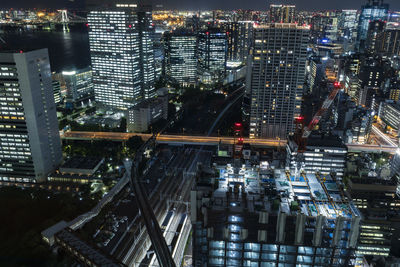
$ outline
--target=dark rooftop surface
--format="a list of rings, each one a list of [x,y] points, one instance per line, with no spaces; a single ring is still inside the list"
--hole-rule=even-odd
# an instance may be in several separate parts
[[[74,156],[65,162],[60,168],[82,169],[94,169],[99,163],[102,159],[103,158],[90,157],[86,157]]]
[[[308,138],[307,142],[307,146],[329,147],[333,147],[342,148],[346,149],[347,148],[344,143],[342,139],[340,139],[340,137],[336,135],[327,135],[313,134]]]

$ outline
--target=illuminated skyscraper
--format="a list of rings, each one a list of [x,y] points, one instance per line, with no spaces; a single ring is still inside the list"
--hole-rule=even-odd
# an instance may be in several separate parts
[[[353,38],[355,38],[357,30],[357,10],[342,10],[341,14],[340,14],[338,23],[339,33],[339,37],[343,38],[347,40],[353,40]]]
[[[55,169],[62,159],[61,144],[58,128],[49,59],[47,48],[28,52],[8,53],[0,53],[0,101],[1,105],[0,112],[0,181],[19,182],[35,182],[44,181],[49,173]]]
[[[381,43],[379,39],[380,39],[384,31],[386,24],[387,23],[381,20],[370,21],[367,36],[365,49],[370,52],[380,51],[379,45]]]
[[[92,70],[89,68],[85,68],[85,69],[69,71],[63,71],[62,74],[66,84],[68,98],[70,98],[74,101],[76,101],[83,97],[86,97],[93,94],[93,79]]]
[[[369,23],[375,20],[387,20],[389,5],[383,3],[383,0],[368,0],[368,3],[362,7],[361,13],[359,19],[357,41],[356,47],[361,51],[365,50],[366,41],[368,33]]]
[[[199,33],[198,40],[198,69],[200,82],[206,84],[214,84],[224,79],[226,69],[227,53],[227,37],[226,33],[216,28],[211,28],[207,30]]]
[[[176,82],[183,86],[189,86],[197,84],[197,35],[191,32],[188,32],[184,30],[177,30],[177,31],[165,33],[165,64],[166,74],[172,82]]]
[[[88,16],[90,48],[93,72],[93,81],[96,101],[101,105],[111,108],[121,109],[125,110],[145,99],[151,98],[155,96],[155,90],[154,86],[155,72],[153,44],[151,40],[151,34],[153,27],[151,16],[151,9],[146,6],[139,6],[136,4],[116,4],[105,8],[102,5],[89,12]]]
[[[239,21],[237,22],[224,22],[219,25],[220,28],[227,33],[227,60],[230,61],[246,62],[249,52],[251,44],[253,28],[253,22],[245,21]]]
[[[301,102],[305,77],[306,53],[308,41],[309,33],[308,27],[299,26],[295,24],[280,23],[270,24],[256,26],[254,32],[254,43],[253,58],[249,88],[251,89],[250,135],[250,138],[286,138],[287,134],[292,133],[294,127],[293,123],[295,118],[300,115]]]
[[[271,4],[270,7],[270,11],[269,22],[276,23],[295,23],[295,5],[281,5]]]

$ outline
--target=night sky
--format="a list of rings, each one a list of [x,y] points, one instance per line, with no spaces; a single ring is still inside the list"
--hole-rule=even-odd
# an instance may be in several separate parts
[[[367,1],[365,0],[290,0],[292,1],[278,0],[274,1],[268,0],[199,0],[153,0],[153,4],[162,4],[166,8],[193,9],[240,9],[266,10],[270,3],[283,3],[294,4],[301,10],[318,10],[349,9],[360,9],[361,5]],[[13,7],[17,8],[32,7],[42,7],[57,8],[66,7],[70,8],[77,7],[84,7],[84,0],[0,0],[0,8],[8,8]],[[400,0],[385,0],[385,2],[390,4],[390,10],[400,10]]]

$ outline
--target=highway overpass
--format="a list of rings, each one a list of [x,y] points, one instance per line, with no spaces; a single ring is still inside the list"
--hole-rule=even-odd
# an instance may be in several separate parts
[[[157,143],[184,145],[216,145],[220,143],[225,144],[234,144],[234,137],[193,136],[187,135],[173,135],[163,134],[156,137]],[[133,136],[139,136],[145,141],[149,139],[152,135],[151,134],[131,133],[109,132],[93,132],[69,131],[64,133],[60,133],[62,139],[67,140],[108,140],[121,142],[126,141]],[[383,152],[394,153],[398,150],[396,146],[388,145],[384,146],[380,145],[363,144],[346,144],[348,148],[349,152],[363,152],[376,153]],[[262,147],[282,147],[286,146],[287,142],[286,140],[269,139],[254,139],[244,138],[244,143],[247,143],[251,145]]]

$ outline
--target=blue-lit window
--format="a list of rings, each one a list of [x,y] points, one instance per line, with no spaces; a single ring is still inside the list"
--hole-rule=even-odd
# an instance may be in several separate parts
[[[263,261],[264,260],[268,260],[272,261],[271,260],[275,261],[277,258],[277,254],[269,253],[262,253],[261,257]]]
[[[242,250],[243,244],[241,243],[228,242],[227,247],[227,249],[232,250]]]
[[[241,262],[240,260],[232,259],[228,259],[227,262],[227,266],[241,266]]]
[[[245,260],[243,264],[243,266],[248,267],[256,267],[260,266],[258,264],[258,262],[251,261],[249,260]]]
[[[225,242],[223,241],[211,241],[210,244],[210,248],[214,249],[217,248],[224,248],[225,244]]]
[[[312,257],[308,256],[299,256],[301,255],[297,256],[297,263],[312,263]]]
[[[283,253],[295,253],[297,252],[297,248],[294,246],[285,246],[283,244],[280,248],[280,252]]]
[[[241,253],[240,251],[228,250],[226,253],[226,257],[233,258],[241,258]]]
[[[229,238],[229,240],[235,241],[239,241],[240,239],[240,234],[236,233],[230,233]]]
[[[314,253],[314,248],[310,247],[305,247],[302,246],[298,247],[298,253],[303,254],[309,255],[313,255]]]
[[[278,251],[278,246],[276,245],[271,245],[266,244],[262,245],[262,250],[265,251],[274,251],[274,252]]]
[[[258,259],[259,257],[259,253],[255,252],[245,252],[244,255],[245,258],[250,259]]]
[[[231,232],[240,232],[240,231],[242,227],[238,226],[240,225],[234,224],[230,224],[228,227]]]
[[[228,222],[234,223],[237,222],[243,222],[243,218],[239,216],[231,215],[229,216],[228,217]]]
[[[224,257],[224,250],[216,250],[214,249],[209,251],[209,255],[215,257]]]
[[[224,259],[222,258],[210,258],[209,262],[211,266],[212,265],[222,265],[220,266],[224,265]]]
[[[258,251],[260,250],[260,244],[254,243],[245,243],[245,250]]]
[[[267,262],[261,262],[261,265],[259,266],[264,267],[275,267],[276,266],[275,263]]]

